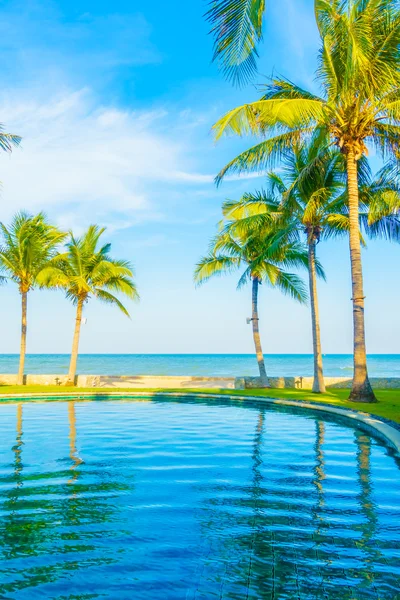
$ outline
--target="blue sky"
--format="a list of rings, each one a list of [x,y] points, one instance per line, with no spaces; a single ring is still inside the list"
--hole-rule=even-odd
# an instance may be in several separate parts
[[[132,321],[92,300],[86,311],[88,321],[82,333],[81,352],[253,352],[251,332],[245,321],[250,311],[250,289],[237,292],[235,276],[218,279],[195,290],[192,279],[194,264],[206,250],[220,215],[220,203],[226,198],[238,198],[244,191],[262,186],[262,178],[227,181],[217,191],[212,180],[217,171],[248,142],[228,138],[215,146],[210,131],[213,122],[228,109],[257,96],[254,84],[238,91],[225,81],[211,62],[212,42],[202,17],[207,5],[202,0],[137,3],[126,0],[0,1],[0,40],[3,80],[0,95],[0,121],[24,138],[22,149],[0,157],[1,220],[7,222],[16,210],[44,211],[61,226],[80,233],[91,221],[108,226],[106,237],[112,242],[114,255],[133,260],[142,302],[131,307]],[[264,43],[261,49],[259,83],[274,71],[309,87],[314,86],[315,59],[318,43],[311,0],[283,0],[268,7]],[[400,329],[397,319],[399,246],[372,242],[364,254],[369,352],[397,352]],[[322,244],[318,250],[329,280],[320,287],[323,352],[351,352],[351,296],[348,251],[346,241]],[[265,352],[312,352],[309,310],[265,287],[260,297],[261,326]],[[75,311],[60,293],[34,291],[29,300],[28,352],[69,352]],[[12,282],[0,290],[4,319],[0,352],[18,352],[20,299]]]

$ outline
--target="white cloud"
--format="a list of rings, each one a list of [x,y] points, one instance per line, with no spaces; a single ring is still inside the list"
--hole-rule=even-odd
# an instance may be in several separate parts
[[[31,211],[45,210],[63,227],[81,228],[91,221],[105,223],[114,229],[128,227],[134,223],[163,218],[154,199],[166,185],[211,184],[213,176],[193,173],[189,161],[190,149],[181,132],[174,137],[174,127],[170,125],[172,117],[164,110],[141,112],[121,110],[114,107],[100,107],[94,103],[89,90],[85,89],[56,96],[43,103],[26,95],[18,102],[0,101],[0,116],[7,129],[23,136],[22,147],[9,156],[0,155],[0,178],[2,182],[1,220],[7,220],[16,210],[25,209]]]

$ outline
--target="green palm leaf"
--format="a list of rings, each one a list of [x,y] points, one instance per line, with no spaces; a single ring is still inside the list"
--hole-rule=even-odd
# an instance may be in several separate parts
[[[133,277],[133,269],[129,261],[112,258],[109,254],[111,247],[109,243],[100,246],[100,239],[106,229],[92,224],[81,237],[77,238],[70,231],[70,238],[66,245],[66,251],[54,257],[48,267],[43,272],[40,279],[41,284],[64,289],[68,298],[76,305],[81,299],[84,303],[91,296],[112,302],[113,295],[109,292],[117,292],[133,300],[138,300],[139,296]],[[121,305],[115,302],[121,310]]]
[[[217,61],[226,76],[234,82],[240,84],[246,82],[256,71],[257,44],[262,39],[262,22],[265,5],[265,0],[212,0],[210,8],[206,15],[207,19],[212,25],[211,32],[214,38],[214,55],[213,60]]]
[[[241,261],[240,257],[236,257],[220,255],[208,255],[199,261],[195,269],[194,279],[197,284],[201,284],[216,275],[221,275],[225,273],[233,271],[240,267]]]

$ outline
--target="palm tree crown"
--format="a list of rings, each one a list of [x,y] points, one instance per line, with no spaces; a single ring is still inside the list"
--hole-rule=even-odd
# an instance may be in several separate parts
[[[306,302],[307,296],[305,287],[300,277],[287,271],[288,268],[307,267],[307,254],[303,245],[297,242],[287,240],[283,236],[256,226],[250,235],[242,236],[236,230],[238,220],[234,217],[226,223],[224,228],[212,242],[209,254],[198,263],[195,270],[195,282],[203,283],[213,276],[235,271],[244,268],[238,283],[238,289],[254,278],[280,290],[301,302]]]
[[[132,267],[128,261],[112,259],[109,254],[111,244],[106,244],[99,247],[100,238],[106,229],[92,224],[83,236],[78,238],[70,232],[70,240],[66,245],[66,252],[57,256],[52,263],[44,272],[41,279],[43,283],[62,288],[66,290],[66,295],[75,305],[80,300],[84,302],[92,296],[106,303],[116,305],[125,315],[129,316],[128,311],[112,292],[120,293],[132,299],[138,299],[138,293],[133,279],[133,272]]]
[[[264,170],[266,166],[281,158],[282,154],[302,137],[317,136],[337,145],[345,154],[352,153],[356,161],[368,151],[368,146],[372,146],[386,159],[397,154],[400,137],[400,58],[398,50],[400,42],[400,16],[397,0],[335,1],[316,0],[317,21],[322,41],[317,77],[322,87],[323,94],[318,96],[299,87],[287,80],[272,80],[258,101],[241,106],[227,113],[214,127],[217,139],[224,134],[274,134],[230,162],[217,177],[219,182],[226,173],[256,170]]]
[[[5,277],[17,282],[20,293],[28,292],[37,285],[42,284],[39,280],[42,272],[56,255],[58,246],[65,238],[65,234],[61,232],[55,227],[49,224],[44,213],[32,216],[24,212],[18,212],[9,227],[0,222],[0,227],[3,240],[0,250],[0,264]]]
[[[254,193],[247,193],[238,201],[226,201],[223,205],[223,212],[226,218],[235,217],[236,227],[244,236],[248,227],[264,224],[278,230],[286,229],[291,238],[299,240],[304,232],[308,242],[312,239],[318,242],[322,236],[328,237],[348,231],[349,225],[345,191],[344,170],[341,154],[333,149],[326,149],[322,152],[317,144],[297,144],[285,152],[279,171],[267,173],[267,189]]]

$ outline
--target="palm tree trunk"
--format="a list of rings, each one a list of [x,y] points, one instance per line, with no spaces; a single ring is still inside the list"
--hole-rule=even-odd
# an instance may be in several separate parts
[[[252,283],[252,320],[253,336],[257,359],[262,387],[267,387],[268,383],[264,360],[261,344],[261,341],[259,331],[258,302],[258,295],[259,279],[256,277],[254,277]]]
[[[314,375],[312,392],[317,393],[325,393],[325,386],[323,374],[323,368],[321,346],[319,313],[317,287],[317,281],[315,261],[316,247],[316,241],[313,237],[308,244],[308,255],[309,277],[310,298],[312,325],[313,348],[314,364]]]
[[[20,352],[19,367],[17,381],[17,385],[23,385],[24,381],[24,372],[25,364],[26,346],[27,324],[27,292],[21,292],[22,309],[21,322],[21,333]]]
[[[78,354],[80,334],[81,325],[82,317],[83,303],[83,299],[79,299],[77,306],[76,318],[74,334],[71,356],[70,363],[68,378],[68,382],[71,386],[75,384],[75,380]]]
[[[364,312],[364,298],[359,223],[359,203],[358,184],[357,163],[355,156],[354,149],[350,148],[347,154],[347,174],[349,205],[350,232],[349,236],[352,284],[353,320],[354,352],[354,371],[352,387],[349,400],[361,402],[377,402],[368,377],[366,355]]]

